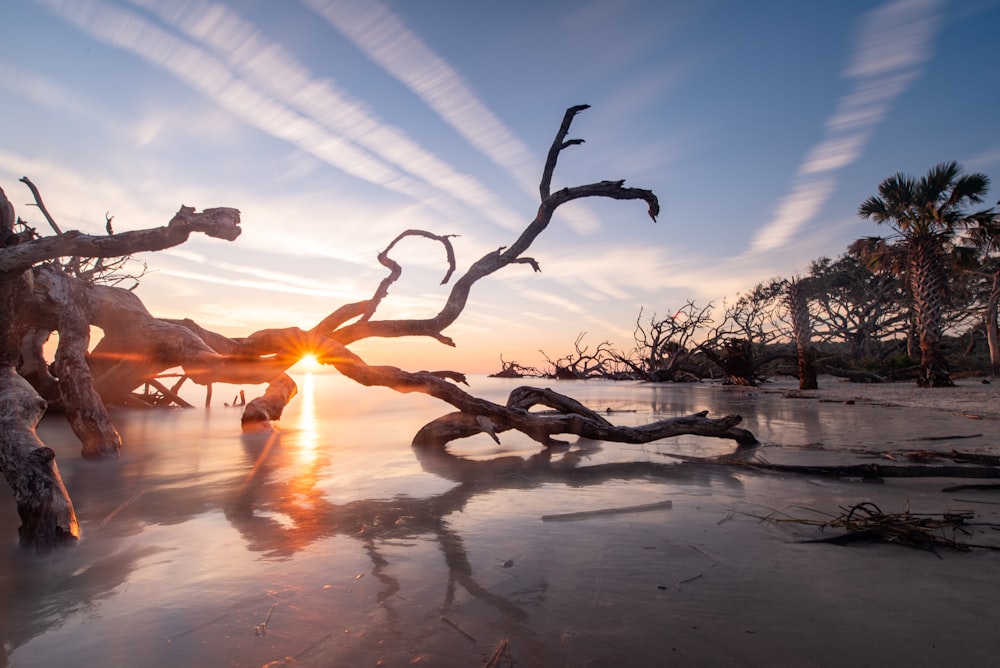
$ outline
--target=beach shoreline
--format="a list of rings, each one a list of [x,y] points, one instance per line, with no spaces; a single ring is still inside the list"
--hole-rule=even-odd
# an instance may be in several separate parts
[[[919,388],[913,380],[884,383],[857,383],[829,375],[821,375],[818,380],[819,389],[815,390],[799,390],[797,378],[782,378],[766,382],[754,389],[762,393],[781,395],[789,400],[814,399],[824,402],[838,402],[893,407],[919,408],[950,413],[971,419],[983,419],[1000,420],[1000,379],[992,380],[986,376],[965,378],[954,380],[955,387],[935,388]]]

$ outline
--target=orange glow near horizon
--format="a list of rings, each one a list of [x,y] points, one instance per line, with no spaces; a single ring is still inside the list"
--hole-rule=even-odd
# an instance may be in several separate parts
[[[296,363],[293,368],[294,370],[308,374],[322,369],[323,365],[318,360],[314,353],[305,353]]]
[[[318,440],[314,391],[314,380],[311,373],[307,373],[304,378],[300,389],[300,414],[298,426],[300,432],[298,456],[299,463],[305,465],[312,464],[316,461]],[[313,365],[319,366],[313,356]]]

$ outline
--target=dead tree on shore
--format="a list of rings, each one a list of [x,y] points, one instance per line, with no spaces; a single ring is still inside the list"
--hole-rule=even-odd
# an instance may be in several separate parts
[[[400,392],[421,392],[442,400],[458,410],[421,428],[413,444],[442,447],[453,439],[484,432],[493,437],[507,429],[519,430],[546,446],[556,442],[561,433],[626,443],[646,442],[681,434],[698,434],[734,440],[741,445],[757,443],[752,434],[737,427],[740,415],[711,419],[704,413],[668,419],[638,428],[617,426],[571,399],[547,390],[517,388],[504,406],[472,396],[456,386],[465,377],[456,371],[406,371],[393,366],[371,366],[347,347],[366,338],[428,337],[453,347],[455,342],[443,332],[464,310],[474,283],[510,265],[527,265],[540,272],[539,262],[525,254],[537,236],[547,228],[557,208],[570,201],[592,197],[644,201],[654,222],[660,210],[652,191],[624,186],[624,181],[603,181],[551,191],[552,176],[562,151],[584,141],[566,138],[572,121],[587,105],[568,108],[546,158],[539,189],[540,203],[536,215],[510,246],[498,248],[477,260],[454,283],[440,312],[426,319],[378,320],[374,315],[403,269],[389,255],[398,243],[416,236],[441,245],[448,265],[442,283],[448,283],[457,266],[450,237],[413,229],[400,233],[376,258],[388,272],[369,299],[340,306],[308,331],[295,327],[261,330],[243,338],[230,338],[205,329],[193,321],[155,319],[132,292],[114,286],[98,285],[64,270],[52,261],[64,257],[116,257],[178,245],[194,230],[233,241],[239,233],[239,212],[234,209],[209,209],[199,214],[184,206],[166,227],[96,237],[60,230],[53,224],[57,236],[25,239],[0,249],[0,363],[9,373],[0,375],[0,406],[17,398],[20,420],[0,435],[0,466],[15,494],[23,522],[22,541],[39,549],[78,535],[70,501],[59,479],[52,451],[38,443],[33,431],[41,412],[38,393],[14,371],[25,336],[37,340],[39,331],[60,331],[55,379],[68,413],[79,412],[84,457],[115,455],[121,443],[102,403],[136,401],[131,391],[168,369],[178,367],[196,383],[270,384],[265,395],[248,403],[242,417],[245,428],[259,427],[277,419],[297,388],[284,371],[307,353],[362,385],[388,387]],[[15,238],[13,208],[2,198],[10,215],[4,217],[4,239]],[[88,355],[89,323],[103,329],[104,337]],[[34,482],[41,476],[47,482],[45,491]],[[549,411],[533,412],[534,406],[545,406]]]
[[[645,324],[642,319],[643,309],[638,312],[633,332],[634,346],[629,352],[616,352],[616,359],[620,364],[629,369],[634,377],[654,382],[668,382],[677,380],[685,375],[689,378],[693,377],[691,371],[694,366],[692,359],[696,346],[693,342],[700,333],[712,324],[713,303],[703,307],[697,307],[694,301],[689,300],[679,309],[662,317],[654,313]]]
[[[779,341],[788,339],[787,334],[790,328],[783,318],[782,298],[784,294],[784,280],[775,279],[765,283],[759,284],[746,293],[740,294],[732,304],[726,306],[720,324],[712,328],[704,341],[696,348],[721,369],[729,382],[737,385],[754,386],[763,378],[763,366],[773,361],[791,357],[792,353],[776,349],[773,344]]]
[[[605,340],[600,343],[592,351],[590,346],[582,344],[587,332],[580,332],[574,342],[574,351],[553,360],[542,349],[540,352],[551,370],[545,376],[562,380],[572,380],[592,378],[612,378],[617,377],[617,367],[611,342]]]
[[[503,378],[543,377],[547,374],[535,368],[522,365],[516,361],[508,361],[504,360],[502,354],[500,357],[501,371],[490,374],[490,377]]]
[[[20,529],[21,542],[41,550],[78,538],[79,529],[72,503],[61,480],[55,460],[55,453],[39,441],[34,429],[46,410],[46,402],[31,384],[16,372],[23,351],[32,352],[37,347],[21,343],[39,341],[39,332],[60,331],[60,341],[55,360],[56,382],[70,423],[83,444],[85,457],[117,452],[121,441],[96,390],[86,354],[89,342],[90,307],[85,280],[70,273],[54,261],[60,258],[120,258],[136,252],[160,250],[183,243],[193,231],[233,241],[240,233],[238,210],[226,208],[209,209],[199,213],[184,206],[166,226],[102,237],[87,235],[74,231],[63,232],[49,217],[56,236],[40,237],[15,218],[13,206],[0,189],[0,391],[0,469],[13,492],[22,525]],[[43,211],[48,216],[33,185],[26,179]]]

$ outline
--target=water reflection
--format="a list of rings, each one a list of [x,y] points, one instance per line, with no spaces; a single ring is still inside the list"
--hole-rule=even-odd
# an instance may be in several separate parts
[[[575,594],[553,593],[566,563],[545,564],[547,537],[554,530],[569,550],[612,549],[635,540],[628,520],[603,523],[600,534],[588,535],[585,527],[544,527],[540,514],[638,503],[682,495],[736,498],[745,493],[744,479],[716,466],[668,463],[656,444],[630,448],[581,440],[568,447],[541,450],[529,439],[507,436],[501,449],[487,439],[446,449],[410,449],[409,439],[421,425],[441,414],[440,404],[413,396],[375,395],[352,386],[331,389],[328,377],[306,375],[300,382],[301,393],[278,429],[270,433],[242,434],[237,411],[222,409],[117,415],[127,447],[121,461],[93,464],[74,458],[77,445],[47,424],[46,442],[59,448],[60,465],[85,529],[79,548],[38,561],[11,550],[0,570],[2,661],[21,666],[67,664],[78,654],[89,664],[114,664],[116,653],[149,656],[149,665],[258,663],[296,655],[303,661],[319,645],[343,665],[368,664],[394,647],[403,659],[412,646],[451,650],[450,642],[469,643],[458,632],[441,630],[440,616],[466,614],[462,622],[517,635],[542,660],[553,648],[543,647],[538,634],[555,602],[571,600]],[[709,405],[696,390],[678,396],[654,386],[611,387],[593,384],[569,389],[593,407],[643,411],[616,415],[638,422],[711,408],[716,415],[732,409],[724,401],[751,409],[760,398],[747,392]],[[830,439],[830,419],[819,414],[786,419],[745,410],[750,428],[769,441],[800,439],[801,444]],[[677,514],[660,514],[642,545],[658,545]],[[672,439],[667,447],[696,452],[716,440]],[[17,534],[10,503],[0,509],[0,532]],[[272,610],[272,629],[264,643],[252,632]],[[862,419],[838,412],[838,429]],[[702,557],[686,547],[671,563]],[[501,398],[509,388],[499,382],[486,388]],[[518,571],[527,554],[541,566]]]
[[[300,410],[296,427],[299,432],[298,444],[299,460],[300,464],[305,465],[311,464],[316,461],[318,442],[318,438],[315,393],[315,381],[312,373],[307,373],[303,378],[300,389]]]

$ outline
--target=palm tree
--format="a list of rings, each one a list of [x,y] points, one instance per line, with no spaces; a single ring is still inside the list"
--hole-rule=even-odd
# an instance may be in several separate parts
[[[879,185],[877,196],[870,197],[859,206],[859,215],[878,224],[888,224],[896,234],[881,243],[883,259],[898,258],[912,300],[914,324],[919,342],[921,361],[917,383],[923,387],[940,387],[953,386],[941,346],[943,316],[948,294],[948,272],[947,251],[957,231],[972,226],[982,212],[970,213],[966,210],[969,205],[982,202],[989,187],[989,178],[980,172],[963,176],[961,167],[955,162],[940,163],[919,179],[900,173],[886,179]],[[876,250],[881,246],[873,239],[861,242],[860,247]]]
[[[812,318],[809,309],[809,291],[812,286],[812,282],[809,278],[804,279],[796,277],[786,282],[785,287],[784,303],[790,317],[796,346],[799,376],[799,389],[804,390],[813,390],[818,389],[817,373],[815,362],[816,352],[811,343],[812,326],[811,322]]]

